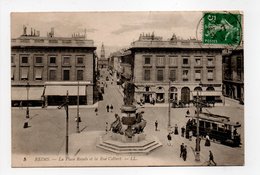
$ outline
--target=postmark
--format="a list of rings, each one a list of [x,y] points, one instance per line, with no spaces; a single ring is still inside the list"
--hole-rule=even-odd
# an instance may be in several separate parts
[[[241,14],[222,13],[214,12],[205,12],[203,16],[203,23],[202,40],[203,44],[215,44],[232,45],[232,46],[240,44],[242,36],[241,33],[242,32],[241,28]]]

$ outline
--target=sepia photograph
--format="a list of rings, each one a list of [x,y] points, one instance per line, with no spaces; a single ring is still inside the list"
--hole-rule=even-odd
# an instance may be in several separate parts
[[[98,11],[94,12],[10,12],[11,49],[10,62],[11,80],[11,164],[12,168],[43,167],[123,167],[224,166],[245,166],[244,91],[244,45],[243,32],[244,20],[242,11],[139,11],[111,12]]]

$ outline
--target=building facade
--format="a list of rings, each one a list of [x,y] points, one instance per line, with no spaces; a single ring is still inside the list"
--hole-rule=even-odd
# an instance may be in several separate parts
[[[224,50],[227,52],[224,52],[223,57],[223,95],[239,101],[239,102],[243,104],[244,102],[244,59],[243,48],[239,47],[234,50],[230,51]]]
[[[27,35],[26,32],[18,38],[11,40],[11,62],[12,106],[22,105],[23,101],[25,105],[28,101],[32,105],[40,105],[44,106],[53,105],[59,105],[63,103],[68,91],[69,100],[70,104],[77,104],[77,98],[79,95],[80,104],[93,104],[93,92],[94,70],[95,65],[94,58],[94,53],[95,49],[93,40],[86,40],[84,35],[74,35],[71,37],[56,37],[51,33],[46,37],[41,37],[38,35]]]
[[[141,35],[138,41],[133,42],[130,48],[134,66],[133,71],[133,76],[135,84],[138,88],[135,93],[135,99],[139,102],[151,103],[151,101],[155,101],[157,103],[168,103],[169,99],[177,103],[181,102],[185,104],[190,103],[197,95],[201,96],[204,101],[211,102],[222,102],[222,48],[219,46],[211,46],[211,48],[204,46],[200,41],[194,40],[178,40],[175,38],[164,42],[161,37],[157,37],[153,35]]]

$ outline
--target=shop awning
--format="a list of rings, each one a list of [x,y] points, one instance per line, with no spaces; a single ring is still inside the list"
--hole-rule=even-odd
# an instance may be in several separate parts
[[[58,85],[50,85],[48,86],[47,84],[45,91],[45,96],[66,96],[68,90],[69,97],[70,96],[77,96],[78,94],[78,86],[74,85],[75,86],[70,86],[66,85],[68,86]],[[86,94],[86,86],[79,86],[79,95],[81,96],[85,96]]]
[[[11,90],[11,100],[27,100],[27,91],[26,87],[12,87]],[[28,100],[41,100],[41,95],[42,97],[44,87],[30,87],[28,93]]]
[[[218,91],[205,91],[201,92],[201,90],[198,94],[200,96],[222,96],[222,92]],[[196,96],[197,94],[197,93],[198,92],[194,91],[192,92],[193,96]]]

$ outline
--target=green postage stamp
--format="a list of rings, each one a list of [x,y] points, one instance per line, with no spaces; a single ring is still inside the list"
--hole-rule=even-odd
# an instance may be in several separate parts
[[[222,13],[212,12],[206,12],[208,13],[204,13],[204,17],[203,18],[204,22],[203,27],[203,43],[208,44],[222,44],[235,45],[239,45],[241,41],[241,14]]]

